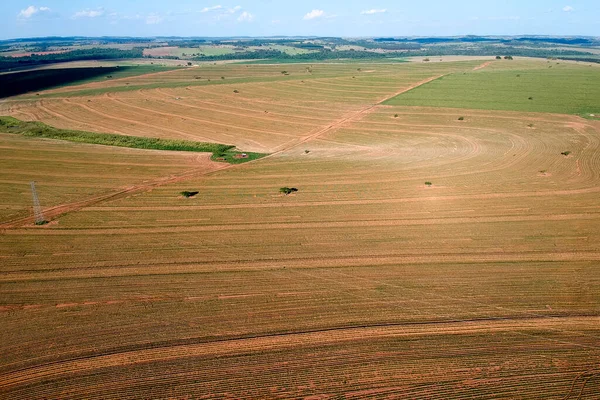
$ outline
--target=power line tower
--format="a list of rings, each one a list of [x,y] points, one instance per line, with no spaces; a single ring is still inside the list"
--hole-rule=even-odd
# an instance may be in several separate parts
[[[32,192],[33,200],[33,208],[35,219],[35,224],[38,225],[42,225],[48,222],[44,219],[44,218],[39,200],[35,186],[35,182],[33,181],[31,182],[30,183]]]

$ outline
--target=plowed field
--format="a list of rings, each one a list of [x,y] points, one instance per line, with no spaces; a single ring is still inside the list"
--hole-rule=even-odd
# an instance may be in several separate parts
[[[466,399],[594,399],[600,388],[600,122],[568,114],[461,108],[461,104],[426,104],[430,88],[456,78],[468,84],[487,71],[535,71],[547,68],[545,61],[491,62],[471,61],[433,64],[215,65],[131,78],[121,86],[114,82],[96,83],[9,99],[0,106],[5,113],[63,128],[234,144],[243,150],[269,152],[270,156],[238,166],[211,163],[208,156],[124,149],[0,135],[0,298],[0,398],[20,399],[381,398]],[[42,202],[54,220],[42,228],[13,220],[30,212],[28,182],[36,179]],[[420,106],[383,104],[419,94]],[[563,68],[567,76],[591,67],[573,64]],[[179,196],[181,190],[198,190],[192,199]],[[282,186],[299,189],[288,196],[279,193]]]

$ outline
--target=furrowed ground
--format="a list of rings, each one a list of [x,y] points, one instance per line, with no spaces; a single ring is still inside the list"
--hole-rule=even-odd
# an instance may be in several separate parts
[[[3,106],[13,116],[71,129],[219,142],[274,154],[257,161],[212,172],[208,164],[183,179],[72,211],[44,227],[23,226],[6,228],[0,237],[1,332],[0,395],[11,398],[288,398],[292,397],[529,399],[592,398],[600,389],[600,270],[600,123],[563,112],[559,114],[429,107],[424,95],[419,106],[377,104],[421,83],[392,102],[460,77],[471,86],[485,73],[493,82],[497,70],[546,71],[546,64],[534,61],[495,62],[473,71],[482,61],[432,64],[312,65],[312,75],[304,65],[206,66],[213,76],[248,76],[246,83],[195,83],[193,75],[209,75],[200,68],[168,72],[154,83],[139,76],[139,88],[94,86],[92,95],[88,84],[58,95],[57,91],[8,100]],[[195,159],[160,152],[136,151],[0,135],[4,147],[30,168],[27,176],[19,177],[15,161],[0,170],[1,182],[15,181],[16,189],[4,184],[0,204],[22,209],[28,203],[27,183],[35,179],[38,183],[46,206],[72,201],[79,174],[99,178],[98,185],[89,180],[89,193],[118,176],[124,182],[142,172],[157,179],[175,172],[128,164],[123,176],[116,165],[136,155],[149,163],[188,167]],[[576,76],[588,66],[568,64],[563,79]],[[528,89],[536,99],[547,89],[543,79]],[[575,80],[563,87],[575,94],[588,92]],[[50,163],[59,148],[70,165]],[[184,189],[200,193],[188,200],[177,195]],[[92,161],[101,159],[117,170],[103,170]],[[286,197],[278,192],[284,185],[299,191]],[[512,100],[499,92],[498,105]],[[52,181],[66,188],[56,193]]]

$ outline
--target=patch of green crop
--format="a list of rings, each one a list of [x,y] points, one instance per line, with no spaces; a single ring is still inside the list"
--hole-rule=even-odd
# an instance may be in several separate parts
[[[212,152],[214,160],[236,164],[247,162],[261,158],[267,155],[260,153],[244,153],[236,150],[235,146],[215,143],[196,142],[183,140],[175,140],[100,133],[60,129],[38,122],[22,121],[12,117],[0,117],[0,133],[6,133],[17,134],[29,137],[64,140],[74,142],[111,146],[157,150],[199,152]],[[242,158],[242,154],[247,155]]]
[[[544,68],[523,70],[483,70],[464,73],[455,73],[421,86],[389,100],[384,103],[390,105],[443,107],[456,108],[558,113],[585,115],[600,115],[600,69],[580,66],[566,65],[564,67],[551,69]]]

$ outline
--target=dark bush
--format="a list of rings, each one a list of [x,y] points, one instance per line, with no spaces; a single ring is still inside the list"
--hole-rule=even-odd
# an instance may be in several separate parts
[[[299,190],[296,188],[283,187],[279,189],[280,193],[282,193],[286,195],[288,195],[294,192],[296,192]]]
[[[179,193],[184,197],[188,198],[193,197],[199,193],[198,191],[183,191]]]

